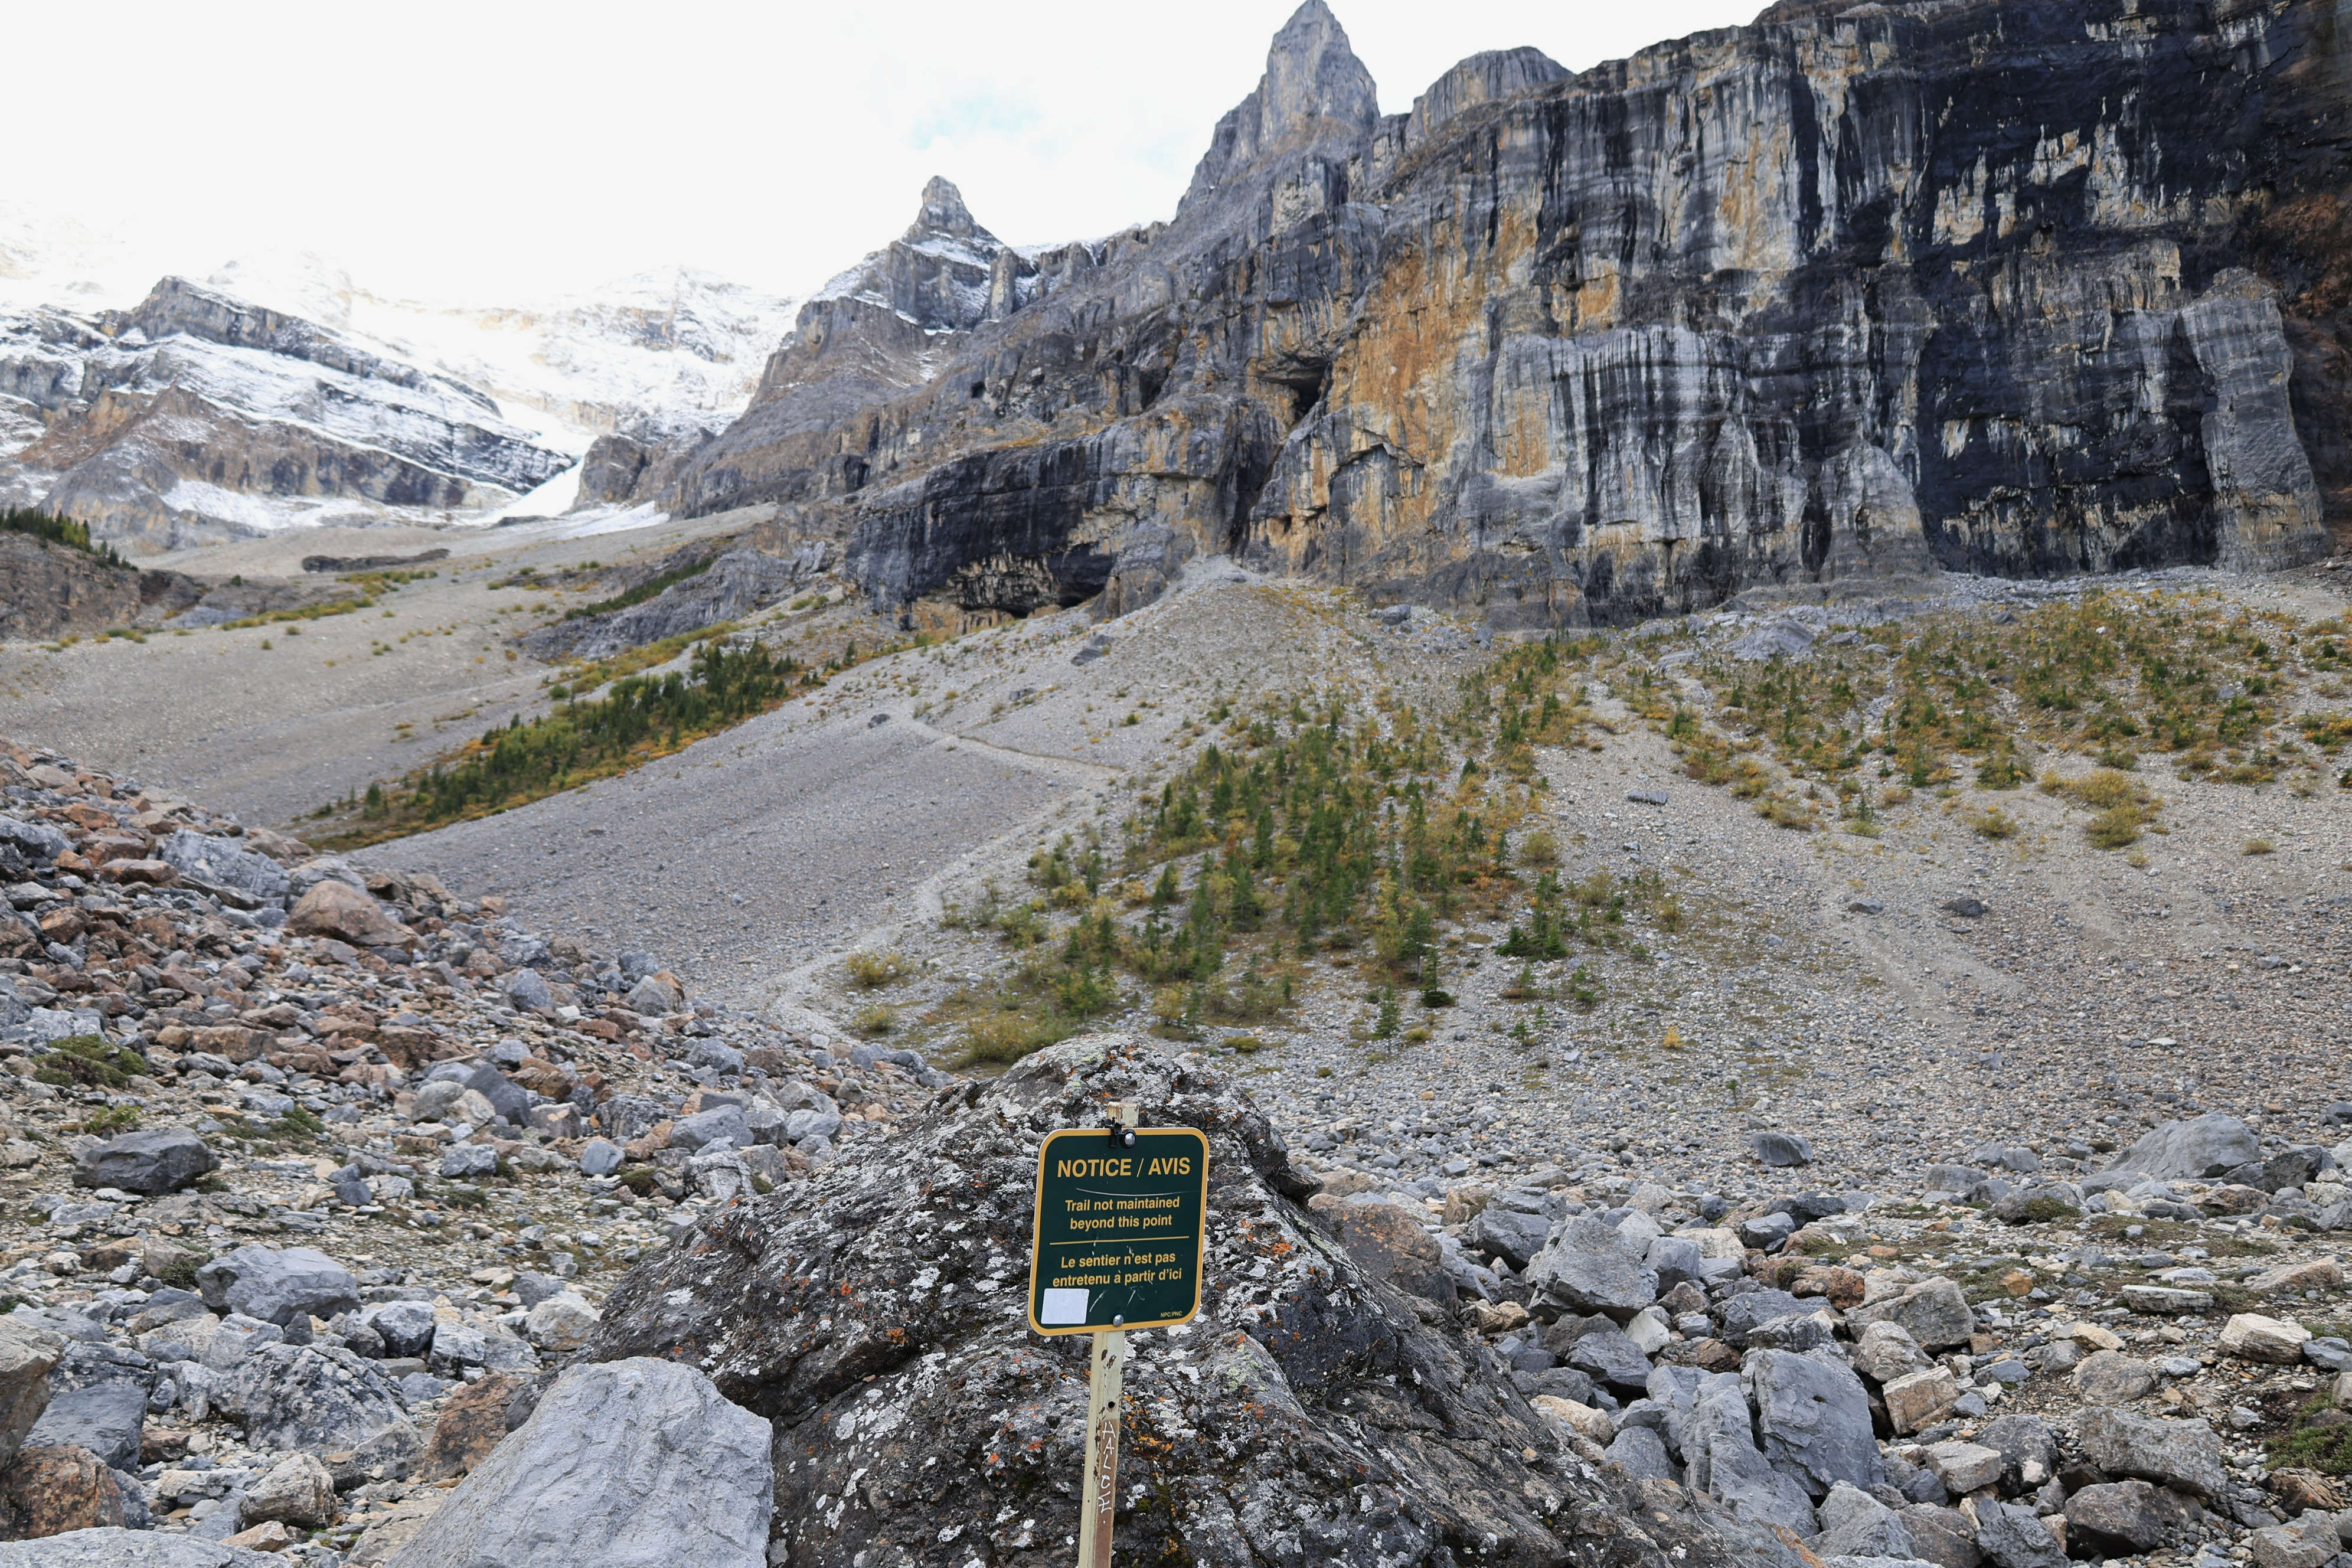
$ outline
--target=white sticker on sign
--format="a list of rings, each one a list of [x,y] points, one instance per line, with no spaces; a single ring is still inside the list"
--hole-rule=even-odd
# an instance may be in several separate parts
[[[1083,1325],[1087,1321],[1088,1292],[1086,1289],[1047,1288],[1043,1292],[1043,1303],[1039,1321],[1045,1326]]]

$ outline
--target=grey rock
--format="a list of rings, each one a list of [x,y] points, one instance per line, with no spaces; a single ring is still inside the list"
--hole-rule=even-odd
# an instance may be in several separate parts
[[[569,1289],[565,1281],[551,1275],[528,1270],[518,1273],[513,1289],[526,1310],[536,1307],[541,1302]]]
[[[66,1352],[67,1342],[62,1336],[12,1315],[0,1315],[0,1470],[7,1467],[50,1399],[48,1374]]]
[[[139,1464],[141,1435],[148,1405],[148,1393],[144,1384],[130,1382],[109,1382],[52,1394],[47,1408],[24,1439],[26,1447],[72,1445],[89,1450],[112,1468],[135,1470]]]
[[[1810,1141],[1801,1136],[1782,1131],[1759,1131],[1749,1134],[1747,1141],[1749,1149],[1765,1165],[1778,1167],[1795,1167],[1811,1163],[1814,1155]]]
[[[1652,1371],[1649,1360],[1631,1338],[1614,1329],[1588,1333],[1579,1338],[1565,1357],[1568,1365],[1594,1378],[1597,1382],[1621,1388],[1643,1389]]]
[[[1749,1329],[1743,1339],[1744,1349],[1806,1352],[1828,1347],[1834,1342],[1834,1332],[1826,1320],[1817,1312],[1804,1312],[1769,1320]]]
[[[625,1144],[641,1137],[666,1118],[665,1110],[657,1102],[641,1096],[616,1095],[597,1107],[594,1119],[613,1142]]]
[[[1701,1281],[1704,1278],[1703,1258],[1696,1244],[1685,1237],[1662,1236],[1649,1246],[1645,1259],[1647,1266],[1656,1273],[1661,1291],[1670,1291],[1678,1284]]]
[[[230,1547],[215,1541],[116,1526],[77,1530],[35,1541],[0,1543],[0,1568],[284,1568],[285,1559],[273,1554]]]
[[[1775,1248],[1798,1229],[1798,1223],[1792,1215],[1783,1213],[1770,1213],[1740,1221],[1736,1228],[1743,1245],[1768,1250]]]
[[[352,1448],[405,1422],[402,1404],[393,1384],[371,1363],[343,1349],[278,1344],[259,1345],[237,1366],[225,1393],[225,1407],[243,1421],[248,1445],[264,1449],[299,1448],[321,1453]]]
[[[73,1180],[76,1185],[93,1188],[109,1187],[153,1196],[185,1187],[217,1168],[220,1161],[193,1131],[173,1128],[122,1133],[75,1153]]]
[[[184,877],[212,888],[230,889],[257,900],[282,900],[289,894],[289,879],[286,869],[268,857],[236,847],[234,841],[180,828],[162,844],[156,856],[173,866]]]
[[[1137,1100],[1146,1124],[1186,1123],[1206,1131],[1220,1213],[1252,1213],[1252,1224],[1210,1226],[1205,1276],[1249,1280],[1266,1317],[1307,1331],[1202,1335],[1184,1377],[1149,1378],[1155,1419],[1206,1431],[1245,1421],[1253,1440],[1232,1452],[1181,1446],[1155,1462],[1155,1475],[1194,1498],[1261,1499],[1282,1521],[1320,1520],[1302,1559],[1433,1568],[1466,1549],[1406,1520],[1445,1518],[1474,1493],[1496,1543],[1478,1554],[1498,1561],[1556,1562],[1587,1531],[1645,1534],[1648,1525],[1574,1466],[1525,1460],[1550,1434],[1517,1399],[1492,1400],[1486,1354],[1375,1279],[1284,1193],[1307,1193],[1265,1118],[1213,1064],[1121,1035],[1095,1035],[1052,1046],[901,1124],[895,1137],[845,1140],[835,1169],[708,1215],[619,1280],[604,1302],[591,1357],[676,1355],[712,1369],[722,1393],[777,1424],[777,1514],[793,1523],[796,1563],[803,1521],[838,1517],[841,1528],[810,1542],[812,1554],[840,1563],[1012,1507],[1036,1522],[1036,1552],[1058,1553],[1076,1527],[1076,1489],[1039,1480],[1077,1474],[1078,1391],[1005,1302],[960,1286],[911,1310],[907,1282],[938,1260],[941,1223],[962,1223],[956,1245],[974,1258],[1024,1256],[1031,1239],[1034,1145],[1003,1134],[1008,1121],[1083,1126],[1106,1097]],[[1238,1523],[1174,1519],[1170,1527],[1194,1562],[1233,1563]],[[1049,1469],[1000,1471],[956,1455],[1035,1452]],[[1416,1404],[1360,1395],[1392,1373]],[[1516,1500],[1529,1484],[1561,1500],[1538,1515]],[[1426,1399],[1445,1400],[1452,1423],[1441,1436],[1426,1424]],[[1443,1440],[1442,1469],[1409,1458],[1415,1446]],[[924,1365],[953,1366],[967,1386],[918,1373]],[[1400,1499],[1364,1512],[1367,1486]],[[843,1512],[828,1502],[850,1491],[868,1500]],[[892,1367],[864,1382],[885,1342]],[[877,1450],[898,1456],[858,1476]]]
[[[1520,1212],[1491,1203],[1470,1222],[1469,1239],[1473,1247],[1502,1258],[1516,1270],[1522,1270],[1544,1247],[1552,1222],[1543,1215]]]
[[[381,1338],[387,1358],[410,1358],[425,1356],[431,1348],[437,1321],[432,1305],[418,1301],[394,1301],[371,1305],[362,1313],[365,1323]]]
[[[537,970],[526,967],[509,971],[500,978],[500,987],[510,1005],[520,1011],[552,1012],[557,1005],[553,993],[547,981]]]
[[[1689,1485],[1721,1500],[1734,1514],[1758,1523],[1783,1526],[1807,1537],[1819,1531],[1808,1489],[1798,1479],[1771,1463],[1755,1443],[1752,1418],[1738,1376],[1718,1373],[1705,1380],[1696,1393],[1689,1415],[1685,1418],[1682,1443]]]
[[[618,1171],[625,1162],[625,1154],[620,1146],[603,1138],[591,1139],[583,1147],[579,1161],[579,1166],[583,1173],[593,1177],[608,1176]]]
[[[495,1148],[488,1144],[467,1142],[449,1145],[443,1150],[437,1168],[442,1179],[472,1179],[488,1176],[496,1173],[499,1157]]]
[[[1846,1316],[1856,1332],[1874,1322],[1893,1322],[1904,1327],[1919,1347],[1929,1352],[1967,1343],[1975,1331],[1975,1318],[1959,1286],[1940,1276],[1907,1288],[1900,1296],[1855,1309]]]
[[[694,1560],[721,1568],[765,1568],[774,1490],[770,1424],[727,1402],[707,1378],[688,1368],[649,1358],[633,1358],[568,1370],[539,1402],[528,1421],[490,1453],[392,1560],[396,1568],[573,1568],[591,1562],[602,1568],[675,1568],[680,1542],[694,1542]]]
[[[1681,1480],[1681,1469],[1674,1463],[1662,1435],[1645,1426],[1622,1426],[1605,1451],[1610,1460],[1622,1467],[1634,1479]]]
[[[2164,1515],[2156,1503],[2157,1489],[2145,1480],[2129,1479],[2120,1482],[2095,1484],[2080,1488],[2067,1499],[2063,1511],[2070,1526],[2070,1548],[2078,1538],[2085,1548],[2117,1555],[2151,1551],[2164,1543],[2168,1534]]]
[[[2061,1453],[2054,1434],[2041,1417],[2025,1414],[2010,1414],[1988,1422],[1978,1431],[1975,1441],[2001,1453],[2004,1462],[2004,1487],[2010,1490],[2029,1491],[2037,1489],[2058,1472]]]
[[[2262,1157],[2257,1135],[2242,1121],[2216,1111],[2190,1120],[2162,1122],[2147,1132],[2105,1169],[2079,1183],[2084,1193],[2127,1189],[2145,1180],[2167,1181],[2220,1176]]]
[[[526,1372],[538,1370],[538,1359],[527,1342],[501,1326],[441,1322],[436,1329],[429,1354],[434,1370],[446,1373],[476,1365],[491,1372]]]
[[[1868,1394],[1856,1373],[1840,1357],[1770,1350],[1749,1350],[1742,1361],[1741,1379],[1756,1409],[1756,1426],[1764,1454],[1775,1467],[1798,1479],[1813,1497],[1823,1497],[1837,1481],[1865,1489],[1885,1482],[1884,1469],[1874,1436]]]
[[[1965,1514],[1924,1499],[1901,1510],[1903,1521],[1912,1532],[1916,1556],[1945,1568],[1978,1568],[1983,1559],[1975,1543],[1973,1528]],[[1940,1491],[1940,1485],[1923,1470],[1922,1478]]]
[[[13,847],[26,856],[37,860],[51,861],[71,849],[71,840],[62,831],[48,824],[28,822],[12,816],[0,815],[0,842]]]
[[[2065,1568],[2066,1555],[2032,1510],[2020,1505],[1986,1500],[1977,1503],[1977,1542],[1979,1552],[1998,1568]]]
[[[1928,1167],[1922,1174],[1923,1191],[1966,1194],[1982,1185],[1987,1179],[1987,1172],[1971,1166],[1946,1163],[1938,1163]]]
[[[670,1147],[696,1151],[723,1141],[739,1151],[752,1146],[753,1140],[742,1109],[725,1104],[674,1121],[669,1135]]]
[[[2077,1436],[2084,1454],[2095,1466],[2114,1475],[2135,1477],[2210,1499],[2225,1497],[2229,1484],[2219,1439],[2203,1420],[2165,1420],[2141,1416],[2118,1409],[2101,1407],[2088,1411],[2078,1424]]]
[[[301,1247],[279,1250],[248,1244],[198,1268],[197,1283],[207,1306],[216,1312],[233,1311],[284,1327],[310,1316],[325,1320],[360,1306],[356,1284],[350,1272],[317,1250]]]
[[[2152,1392],[2160,1381],[2153,1366],[2118,1352],[2100,1351],[2081,1359],[2071,1375],[2077,1394],[2088,1405],[2122,1405]]]
[[[648,1016],[664,1016],[677,1011],[682,1001],[674,987],[652,976],[647,976],[635,984],[624,999],[624,1005],[639,1014]]]
[[[1734,658],[1746,661],[1759,662],[1778,658],[1795,658],[1808,653],[1817,637],[1813,628],[1803,621],[1784,616],[1767,622],[1737,639],[1730,647]]]
[[[1912,1558],[1916,1555],[1912,1532],[1897,1512],[1864,1489],[1842,1480],[1832,1485],[1818,1510],[1822,1533],[1811,1549],[1822,1557],[1849,1556]]]
[[[829,1141],[840,1131],[844,1120],[837,1112],[828,1108],[810,1108],[793,1110],[787,1120],[784,1130],[786,1141],[797,1146],[814,1141]]]
[[[2257,1568],[2322,1568],[2342,1554],[2344,1546],[2336,1520],[2315,1511],[2308,1511],[2294,1521],[2255,1530],[2249,1542]]]
[[[1885,1384],[1930,1368],[1933,1363],[1905,1326],[1894,1321],[1879,1321],[1864,1325],[1857,1334],[1852,1359],[1858,1371],[1875,1382]]]
[[[1749,1331],[1760,1325],[1791,1316],[1811,1313],[1825,1304],[1818,1299],[1809,1301],[1784,1291],[1764,1289],[1737,1296],[1723,1304],[1714,1314],[1726,1342],[1736,1346],[1744,1346]]]
[[[1530,1286],[1549,1300],[1585,1312],[1602,1312],[1622,1319],[1656,1300],[1659,1292],[1658,1275],[1646,1265],[1646,1244],[1637,1247],[1597,1215],[1574,1216],[1529,1263],[1525,1274]]]

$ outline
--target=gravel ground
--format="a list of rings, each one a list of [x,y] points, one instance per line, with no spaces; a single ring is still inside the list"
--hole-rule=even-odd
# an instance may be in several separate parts
[[[547,574],[593,560],[610,565],[742,526],[751,517],[740,512],[582,539],[553,539],[530,527],[471,533],[413,529],[318,530],[176,553],[144,563],[215,578],[300,577],[303,555],[408,556],[434,547],[451,550],[451,558],[418,568],[438,575],[394,588],[371,609],[291,625],[150,633],[142,643],[97,637],[62,647],[0,643],[0,732],[33,738],[95,765],[144,779],[257,822],[283,823],[380,779],[399,775],[495,721],[541,710],[541,684],[549,669],[523,655],[509,659],[507,639],[561,613],[562,595],[488,586],[528,566]]]

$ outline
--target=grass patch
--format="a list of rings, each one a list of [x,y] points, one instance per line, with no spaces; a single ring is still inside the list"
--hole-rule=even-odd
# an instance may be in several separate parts
[[[77,1087],[117,1089],[126,1087],[130,1079],[148,1071],[144,1059],[126,1048],[110,1045],[97,1034],[67,1037],[53,1042],[53,1052],[41,1058],[34,1075],[37,1080],[56,1087]]]
[[[1077,1033],[1079,1023],[1050,1015],[1034,1016],[1013,1010],[994,1012],[971,1020],[965,1027],[962,1047],[951,1065],[961,1067],[986,1064],[1009,1064]]]
[[[2303,1405],[2288,1431],[2264,1443],[2273,1468],[2301,1468],[2336,1477],[2352,1475],[2352,1420],[2345,1419],[2345,1413],[2336,1409],[2329,1398],[2323,1394]]]
[[[126,1105],[107,1108],[95,1112],[84,1120],[80,1129],[84,1133],[104,1136],[137,1128],[141,1121],[141,1111],[137,1106]]]
[[[904,978],[913,968],[901,954],[894,951],[878,953],[861,950],[851,953],[846,961],[846,970],[852,984],[861,989],[877,989]]]

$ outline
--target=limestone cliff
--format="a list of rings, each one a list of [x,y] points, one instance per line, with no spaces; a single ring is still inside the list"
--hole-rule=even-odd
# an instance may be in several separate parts
[[[835,540],[875,597],[915,614],[987,616],[1095,599],[1108,612],[1149,599],[1188,556],[1216,551],[1399,598],[1476,607],[1505,626],[1615,621],[1706,605],[1755,584],[1819,584],[1927,567],[2037,577],[2180,562],[2261,568],[2307,561],[2352,521],[2352,279],[2345,260],[2352,0],[1945,0],[1851,5],[1808,0],[1577,75],[1525,48],[1465,60],[1400,116],[1379,118],[1370,80],[1322,0],[1309,0],[1276,37],[1260,87],[1221,122],[1174,218],[1043,258],[1005,250],[936,182],[915,227],[808,306],[741,421],[676,464],[656,500],[691,511],[776,500],[792,528]]]

